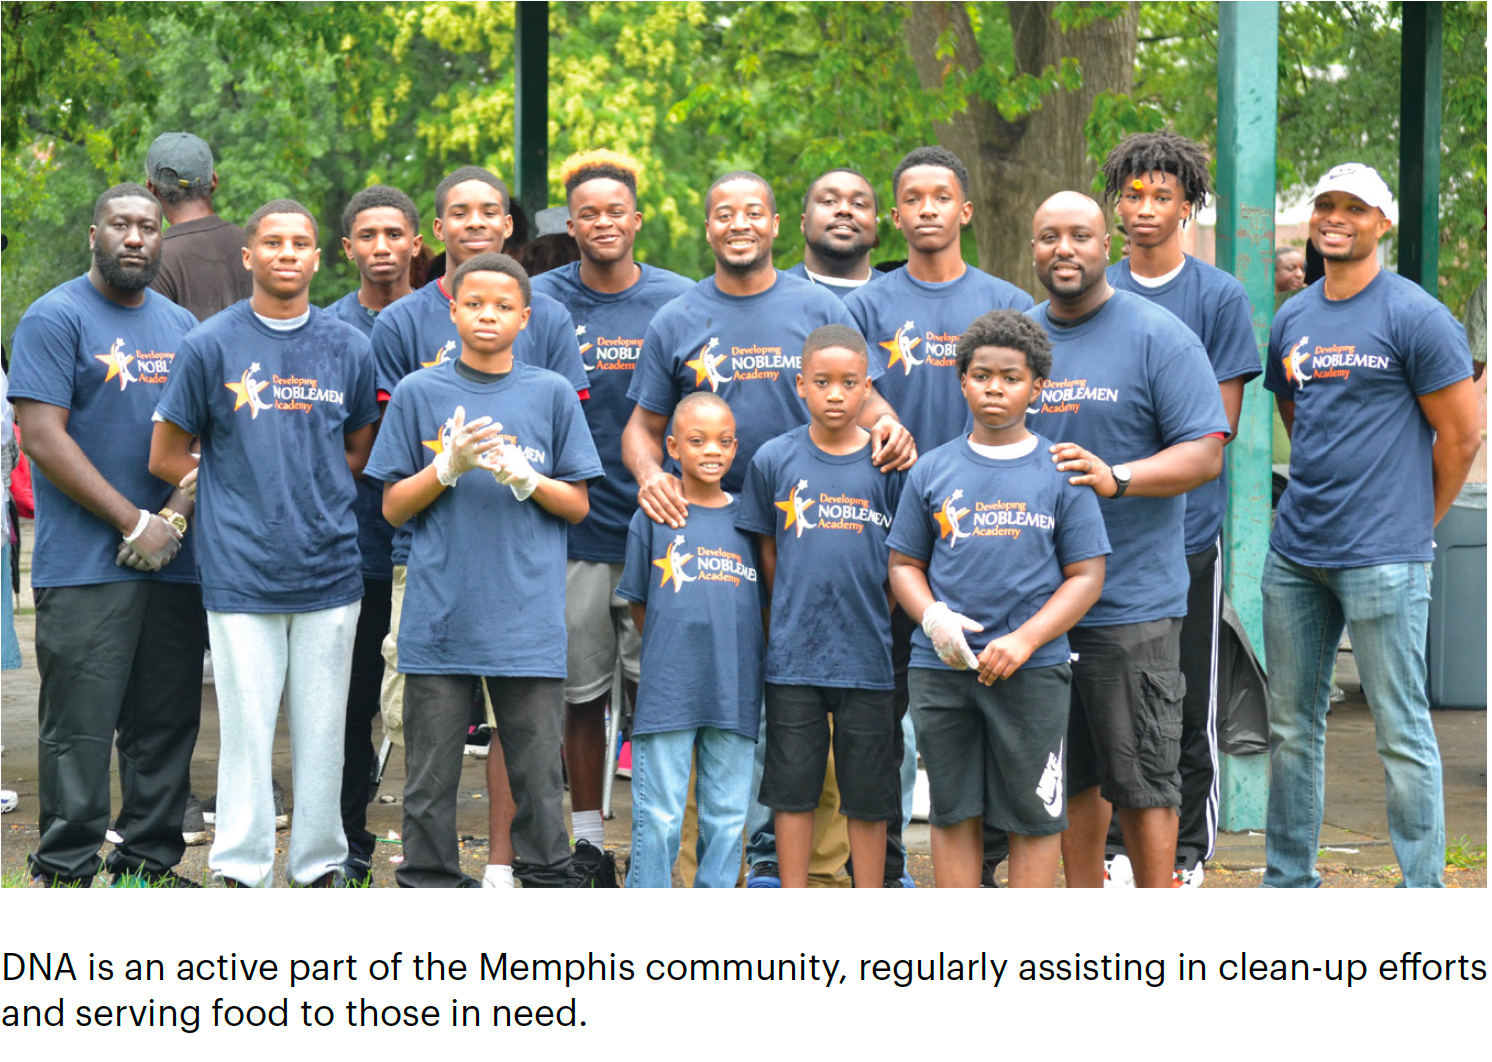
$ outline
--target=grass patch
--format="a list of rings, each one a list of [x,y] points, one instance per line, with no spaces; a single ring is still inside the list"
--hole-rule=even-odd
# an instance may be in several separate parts
[[[1487,847],[1485,843],[1473,845],[1468,837],[1464,835],[1450,841],[1446,850],[1446,866],[1460,869],[1472,869],[1485,868],[1487,864]]]

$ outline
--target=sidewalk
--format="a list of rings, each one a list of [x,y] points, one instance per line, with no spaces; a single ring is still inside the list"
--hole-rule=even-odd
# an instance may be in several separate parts
[[[1341,654],[1337,681],[1348,693],[1346,700],[1333,706],[1328,733],[1327,803],[1320,861],[1329,886],[1386,886],[1397,880],[1384,810],[1383,771],[1374,746],[1373,724],[1349,653]],[[29,589],[31,524],[23,523],[22,594],[17,603],[16,627],[23,654],[23,669],[4,673],[0,690],[0,732],[5,746],[0,778],[21,797],[18,810],[5,816],[0,831],[0,862],[8,879],[23,873],[25,853],[37,840],[36,704],[39,684],[34,658],[34,610]],[[1487,712],[1446,710],[1432,713],[1444,764],[1448,840],[1454,847],[1461,837],[1468,852],[1487,843]],[[487,815],[484,760],[465,759],[458,807],[458,830],[467,871],[479,877],[486,860]],[[1214,862],[1209,864],[1206,887],[1253,887],[1264,864],[1264,839],[1261,832],[1220,835]],[[201,732],[192,765],[192,790],[204,798],[216,792],[216,757],[219,741],[215,688],[204,686]],[[402,749],[395,747],[377,801],[369,807],[369,828],[381,838],[397,837],[401,827],[400,797],[405,777]],[[617,778],[613,798],[614,818],[606,823],[607,845],[622,858],[630,842],[630,782]],[[932,886],[929,831],[926,823],[913,822],[906,836],[912,873],[922,887]],[[276,739],[274,769],[293,805],[288,733],[282,716]],[[393,886],[391,857],[398,855],[398,844],[379,843],[374,876],[378,886]],[[197,878],[205,871],[208,846],[189,848],[180,870]],[[1466,887],[1486,885],[1485,849],[1478,869],[1449,875],[1447,880]],[[115,773],[114,794],[117,811],[119,790]],[[375,722],[375,743],[382,741],[379,726]]]

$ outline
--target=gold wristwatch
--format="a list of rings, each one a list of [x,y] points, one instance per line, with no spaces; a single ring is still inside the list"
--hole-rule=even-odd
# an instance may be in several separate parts
[[[179,535],[183,536],[187,533],[188,522],[185,516],[168,507],[163,507],[157,514],[175,529]]]

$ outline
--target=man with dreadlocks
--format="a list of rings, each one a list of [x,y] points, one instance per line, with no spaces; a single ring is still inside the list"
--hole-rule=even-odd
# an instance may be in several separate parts
[[[615,595],[625,562],[629,524],[637,506],[637,484],[621,460],[621,435],[634,406],[626,397],[649,324],[661,307],[695,286],[692,280],[634,260],[634,243],[644,220],[637,204],[638,162],[624,155],[600,149],[571,156],[560,168],[570,214],[568,229],[580,251],[581,259],[532,278],[533,289],[565,305],[574,321],[591,394],[583,409],[606,475],[592,487],[589,517],[569,531],[566,583],[568,662],[564,748],[570,784],[575,847],[567,887],[617,887],[614,858],[603,849],[602,790],[606,741],[604,719],[617,660],[621,659],[629,697],[635,697],[639,672],[640,639],[624,600]]]
[[[1219,387],[1232,438],[1236,434],[1245,383],[1263,372],[1252,325],[1252,304],[1237,278],[1182,252],[1181,229],[1205,204],[1210,190],[1207,155],[1199,144],[1170,132],[1134,134],[1112,149],[1103,166],[1106,198],[1115,205],[1129,239],[1130,254],[1107,269],[1108,280],[1117,289],[1132,292],[1164,307],[1185,323],[1203,344]],[[1219,798],[1217,747],[1217,653],[1221,606],[1220,536],[1227,502],[1226,468],[1221,475],[1186,494],[1185,543],[1190,586],[1181,634],[1181,664],[1186,686],[1181,734],[1181,806],[1174,882],[1181,887],[1199,887],[1216,838]],[[1116,827],[1110,832],[1105,884],[1122,887],[1134,883],[1122,837]]]

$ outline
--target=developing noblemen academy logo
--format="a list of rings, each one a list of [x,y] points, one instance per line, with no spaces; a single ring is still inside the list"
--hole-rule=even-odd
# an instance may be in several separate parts
[[[587,372],[620,370],[625,371],[634,371],[643,343],[642,339],[598,336],[593,342],[580,342],[587,331],[587,325],[576,326],[576,336],[583,367]],[[585,356],[591,352],[591,363],[587,363]]]
[[[937,367],[951,367],[956,365],[956,346],[959,336],[927,331],[922,336],[915,335],[915,321],[907,320],[896,332],[891,339],[878,342],[889,354],[887,366],[888,370],[900,364],[905,375],[910,375],[914,366],[926,364]],[[920,347],[923,356],[919,358],[914,353]]]
[[[251,411],[251,419],[257,419],[259,412],[273,409],[279,411],[310,413],[316,403],[344,405],[344,393],[339,390],[320,387],[318,379],[270,374],[270,380],[258,380],[255,375],[262,371],[260,363],[254,362],[237,380],[227,382],[223,385],[235,395],[234,412],[248,404]],[[269,388],[273,403],[267,402],[260,396]]]
[[[1307,383],[1332,379],[1347,380],[1353,368],[1387,370],[1390,366],[1390,358],[1385,355],[1359,354],[1353,344],[1316,345],[1308,348],[1310,337],[1304,334],[1289,350],[1282,359],[1287,381],[1298,391],[1303,391]]]
[[[785,355],[781,347],[760,345],[733,346],[719,354],[713,352],[721,345],[718,336],[713,336],[700,349],[695,358],[684,362],[684,366],[695,371],[694,387],[699,388],[707,381],[713,393],[718,393],[722,385],[735,381],[775,381],[785,372],[796,372],[800,365],[800,357]],[[720,369],[728,361],[729,376]]]
[[[939,528],[939,540],[949,539],[949,550],[955,549],[960,540],[971,537],[999,537],[1018,538],[1024,528],[1030,528],[1050,532],[1055,529],[1055,520],[1051,515],[1032,511],[1027,502],[995,500],[991,502],[975,501],[973,507],[959,507],[958,503],[964,496],[962,489],[955,489],[934,512],[934,518]],[[971,530],[964,530],[962,520],[972,514]]]
[[[795,536],[800,539],[807,530],[864,532],[867,523],[884,529],[890,526],[890,516],[873,508],[869,499],[820,492],[817,498],[807,497],[808,483],[806,479],[800,481],[791,489],[787,498],[773,503],[785,514],[784,530],[795,529]],[[817,522],[810,522],[806,513],[811,506],[818,506]]]
[[[118,379],[121,393],[132,383],[163,384],[167,381],[170,361],[174,358],[174,353],[144,352],[137,349],[134,354],[124,354],[124,337],[117,337],[107,353],[93,356],[107,367],[104,383]],[[131,363],[140,375],[130,370]]]
[[[660,589],[672,582],[674,593],[679,592],[686,583],[705,582],[727,582],[738,587],[743,580],[753,583],[757,581],[757,571],[745,563],[741,555],[731,551],[700,546],[692,553],[685,553],[685,534],[679,533],[667,546],[663,556],[651,562],[663,572],[659,585]],[[684,569],[691,560],[695,562],[696,575],[687,575]]]

